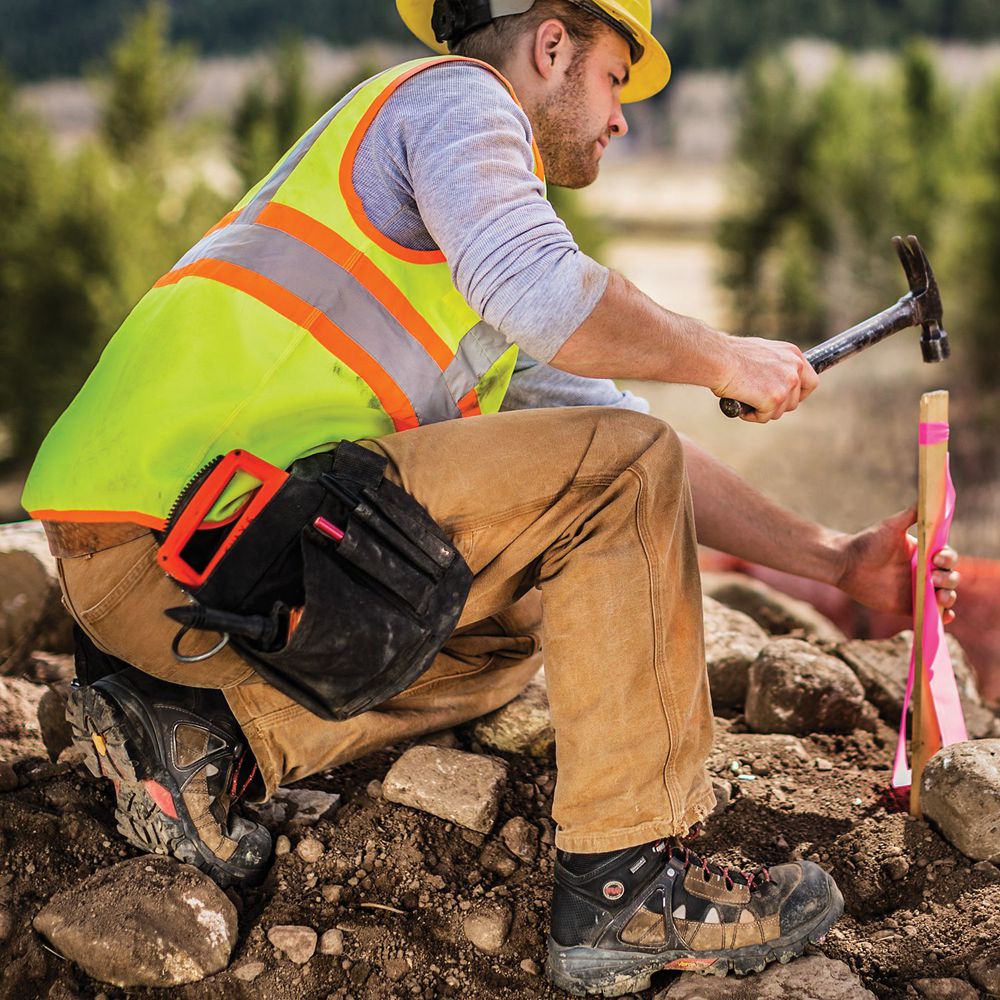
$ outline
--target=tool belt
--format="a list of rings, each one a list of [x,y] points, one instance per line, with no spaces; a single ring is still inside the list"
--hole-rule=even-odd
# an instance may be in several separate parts
[[[174,655],[184,663],[208,659],[228,644],[236,648],[264,680],[323,719],[343,720],[368,710],[405,689],[428,668],[457,625],[473,576],[461,555],[425,509],[403,489],[383,477],[388,460],[351,442],[342,442],[334,451],[300,460],[286,473],[245,452],[231,452],[201,472],[183,492],[161,538],[158,560],[165,571],[194,599],[194,603],[165,612],[182,626],[173,643]],[[206,527],[204,519],[237,473],[255,477],[261,484],[239,516],[229,525]],[[190,629],[219,634],[219,642],[205,654],[188,655],[183,652]]]

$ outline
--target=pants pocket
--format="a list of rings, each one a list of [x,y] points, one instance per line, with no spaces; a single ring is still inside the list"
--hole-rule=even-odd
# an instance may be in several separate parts
[[[150,535],[89,556],[59,561],[64,590],[71,612],[83,630],[99,648],[162,680],[191,687],[224,688],[245,680],[253,674],[251,666],[231,648],[226,648],[206,662],[188,664],[178,662],[171,653],[171,645],[179,626],[164,615],[165,608],[186,604],[190,599],[160,571],[156,558],[157,546],[154,538]],[[214,645],[218,639],[214,634],[200,637],[191,636],[183,648],[185,653],[199,652]]]

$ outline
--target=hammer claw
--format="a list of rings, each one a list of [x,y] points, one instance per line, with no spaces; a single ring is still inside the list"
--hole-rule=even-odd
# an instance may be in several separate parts
[[[910,290],[915,297],[926,291],[933,279],[929,261],[916,236],[911,235],[905,238],[898,236],[893,236],[893,242],[907,278]]]

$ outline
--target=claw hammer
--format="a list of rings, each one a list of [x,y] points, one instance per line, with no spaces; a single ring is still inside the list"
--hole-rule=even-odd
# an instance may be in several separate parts
[[[926,254],[915,236],[894,236],[893,242],[907,278],[910,291],[889,308],[803,353],[805,358],[818,374],[903,329],[922,326],[921,347],[924,361],[930,363],[947,359],[950,354],[948,336],[942,325],[943,313],[939,289]],[[720,400],[721,410],[730,418],[753,412],[753,407],[733,399],[724,398]]]

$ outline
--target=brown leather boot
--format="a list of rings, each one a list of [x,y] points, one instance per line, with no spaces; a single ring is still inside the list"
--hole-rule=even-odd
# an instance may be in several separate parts
[[[222,886],[254,883],[262,878],[272,851],[269,831],[232,811],[233,804],[247,792],[256,777],[256,762],[220,691],[173,686],[131,668],[71,691],[67,712],[76,745],[81,749],[90,772],[113,781],[117,799],[116,816],[119,830],[128,841],[143,850],[173,856],[206,872]]]
[[[759,971],[772,961],[786,962],[802,953],[808,942],[820,940],[843,912],[843,899],[833,879],[821,868],[807,860],[742,874],[706,862],[685,847],[662,841],[600,856],[560,854],[556,865],[551,934],[548,943],[548,973],[554,984],[572,994],[615,997],[649,988],[651,974],[663,970],[693,971],[721,975]]]

